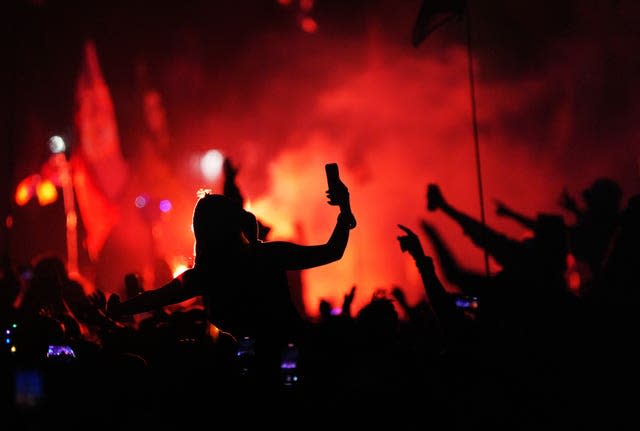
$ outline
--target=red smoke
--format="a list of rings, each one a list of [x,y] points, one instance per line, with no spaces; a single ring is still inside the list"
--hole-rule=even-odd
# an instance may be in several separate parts
[[[274,10],[207,11],[203,29],[181,21],[165,27],[163,21],[148,24],[142,43],[127,35],[127,45],[104,49],[112,55],[103,57],[99,38],[97,48],[120,120],[123,149],[135,176],[127,191],[130,206],[138,193],[149,193],[153,199],[172,199],[173,210],[154,219],[153,239],[160,252],[170,263],[187,262],[192,250],[191,213],[199,186],[222,191],[221,180],[208,184],[198,172],[198,157],[210,149],[219,149],[240,167],[238,181],[254,212],[273,228],[271,239],[288,239],[311,245],[328,239],[337,211],[325,203],[324,163],[338,161],[343,179],[350,188],[353,210],[359,220],[342,261],[304,272],[306,312],[316,316],[320,298],[330,299],[336,307],[353,284],[358,286],[353,310],[359,309],[376,289],[403,286],[411,303],[423,297],[417,270],[397,244],[398,222],[418,231],[420,217],[433,221],[464,265],[482,272],[484,255],[463,236],[460,229],[443,215],[425,212],[426,183],[437,182],[450,202],[475,217],[480,215],[472,135],[464,24],[452,22],[414,49],[409,37],[420,2],[379,2],[367,7],[349,6],[350,2],[316,3],[311,15],[319,26],[314,34],[300,30],[295,14],[273,2]],[[473,1],[478,116],[487,223],[519,239],[525,232],[519,226],[494,216],[493,198],[534,217],[538,211],[560,212],[556,199],[565,186],[576,196],[598,176],[609,176],[621,183],[626,196],[638,191],[638,132],[633,128],[640,92],[636,83],[639,60],[627,50],[639,42],[636,8],[631,2],[604,2],[592,11],[576,0],[555,11],[538,2],[502,2],[491,5]],[[143,141],[150,127],[123,114],[135,112],[144,99],[123,84],[124,76],[135,76],[133,64],[142,59],[149,62],[148,85],[162,97],[170,139],[157,150]],[[149,241],[147,231],[124,235],[120,247]],[[118,85],[108,82],[113,77],[120,78]],[[109,60],[120,61],[118,69]],[[274,19],[268,23],[261,13]]]

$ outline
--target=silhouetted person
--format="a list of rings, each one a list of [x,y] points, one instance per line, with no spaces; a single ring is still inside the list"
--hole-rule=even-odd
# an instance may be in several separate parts
[[[455,299],[444,287],[436,273],[434,264],[432,258],[426,255],[418,237],[413,231],[402,225],[397,225],[405,234],[397,238],[402,252],[408,252],[412,257],[421,276],[426,296],[440,322],[441,329],[447,339],[446,343],[450,348],[453,343],[457,344],[464,331],[463,327],[467,324],[466,319],[463,314],[455,305]]]
[[[533,238],[522,241],[516,241],[486,226],[451,206],[443,197],[438,186],[432,183],[428,188],[427,207],[430,211],[441,210],[459,224],[474,243],[488,252],[503,267],[498,273],[487,278],[478,291],[482,320],[491,324],[483,330],[492,342],[493,354],[499,353],[495,359],[508,358],[512,382],[518,382],[517,390],[521,393],[526,410],[541,410],[534,418],[541,424],[548,420],[547,414],[563,414],[566,421],[569,416],[559,405],[567,406],[576,401],[570,395],[575,395],[574,386],[577,381],[573,364],[578,361],[579,353],[584,347],[582,335],[584,321],[581,308],[577,299],[567,288],[564,275],[566,269],[567,233],[563,220],[559,216],[540,214],[536,220]],[[426,228],[424,232],[433,237],[434,230]],[[540,402],[545,397],[550,397],[555,401]],[[458,281],[470,282],[471,278],[465,277]],[[461,286],[467,292],[471,286]]]
[[[593,280],[599,277],[602,270],[603,262],[613,233],[619,221],[622,191],[618,183],[608,178],[597,178],[591,185],[582,191],[581,196],[585,204],[584,208],[578,205],[574,198],[570,196],[566,190],[562,194],[560,204],[568,211],[575,215],[575,222],[570,228],[570,249],[576,260],[585,264],[588,271],[581,272],[582,290],[586,295],[591,294],[590,290],[593,285]]]
[[[196,241],[194,266],[158,289],[147,291],[123,303],[115,296],[110,297],[109,310],[112,315],[139,313],[186,300],[199,295],[203,297],[209,322],[216,327],[237,337],[251,337],[256,339],[256,357],[263,359],[262,364],[269,370],[277,373],[281,344],[289,335],[287,323],[280,320],[280,315],[272,312],[271,296],[288,294],[286,278],[281,281],[276,279],[286,276],[286,270],[299,270],[320,266],[339,260],[342,256],[349,238],[351,215],[342,210],[349,207],[349,193],[346,186],[340,182],[340,186],[326,192],[331,204],[339,206],[341,210],[330,238],[325,244],[308,246],[282,241],[261,242],[246,237],[247,227],[255,220],[255,216],[243,210],[238,203],[222,195],[207,194],[198,200],[193,215],[193,229]]]

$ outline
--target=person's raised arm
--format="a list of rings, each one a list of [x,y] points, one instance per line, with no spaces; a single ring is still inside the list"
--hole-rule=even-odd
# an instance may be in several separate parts
[[[398,227],[406,233],[397,237],[401,250],[410,254],[414,260],[422,279],[424,289],[431,306],[442,326],[441,328],[448,337],[456,335],[460,333],[465,318],[461,311],[456,307],[454,298],[447,292],[436,273],[432,258],[425,254],[419,239],[417,235],[410,229],[398,223]]]
[[[520,213],[510,208],[500,201],[496,200],[495,202],[496,206],[496,213],[498,216],[510,218],[514,220],[529,229],[534,230],[536,225],[536,221],[535,220]]]
[[[438,256],[439,261],[445,277],[448,281],[454,284],[465,293],[470,295],[477,296],[481,294],[484,286],[488,284],[486,276],[471,271],[461,267],[451,251],[435,228],[431,224],[422,219],[421,224],[422,230],[428,237]]]
[[[179,303],[191,298],[200,294],[198,286],[192,279],[194,276],[193,270],[188,270],[161,287],[153,290],[149,290],[139,294],[124,302],[120,302],[118,294],[112,294],[109,298],[107,305],[107,315],[116,319],[121,316],[136,314],[156,310],[168,305]]]
[[[429,184],[427,190],[427,207],[429,211],[441,210],[460,225],[463,229],[466,235],[470,237],[474,244],[486,250],[490,254],[502,265],[519,253],[521,249],[519,243],[492,229],[484,224],[456,209],[445,200],[439,188],[436,184]]]
[[[579,207],[577,202],[573,196],[569,192],[566,186],[561,193],[558,200],[558,204],[563,208],[571,213],[578,218],[582,217],[584,214],[584,210]]]
[[[341,259],[348,243],[349,233],[356,223],[350,208],[350,198],[348,188],[340,181],[338,186],[326,191],[330,205],[340,206],[341,211],[337,218],[336,224],[330,237],[326,244],[306,246],[284,241],[266,242],[262,244],[263,252],[269,255],[271,260],[287,270],[301,270],[324,265]]]

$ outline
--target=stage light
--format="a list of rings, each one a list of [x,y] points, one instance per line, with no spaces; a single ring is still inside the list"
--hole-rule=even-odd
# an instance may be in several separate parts
[[[147,205],[148,201],[147,197],[143,196],[144,195],[140,195],[136,197],[134,203],[137,208],[143,208]]]
[[[202,158],[200,162],[200,167],[202,174],[207,180],[212,181],[216,180],[220,175],[222,171],[224,159],[223,154],[219,151],[214,149],[206,152]]]
[[[56,154],[62,153],[66,151],[66,144],[63,138],[59,136],[55,135],[49,139],[48,143],[51,153]]]
[[[18,206],[22,206],[26,205],[33,195],[33,180],[34,180],[33,176],[29,176],[18,184],[15,195],[15,201]]]
[[[186,265],[182,264],[177,264],[173,269],[172,273],[174,278],[178,277],[180,275],[188,269],[189,269]]]
[[[172,208],[172,204],[169,200],[165,199],[166,200],[162,200],[159,204],[160,212],[161,210],[164,214],[165,213],[169,212]]]
[[[56,201],[58,196],[57,190],[53,182],[47,179],[42,179],[36,186],[36,194],[38,201],[41,206],[45,206],[50,204]]]

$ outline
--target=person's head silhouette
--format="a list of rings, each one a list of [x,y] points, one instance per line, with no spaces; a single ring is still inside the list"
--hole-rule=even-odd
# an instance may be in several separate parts
[[[222,251],[246,241],[243,232],[245,225],[245,212],[239,204],[221,194],[205,194],[198,201],[195,207],[193,217],[193,229],[196,241],[196,265],[208,256],[217,255]]]

